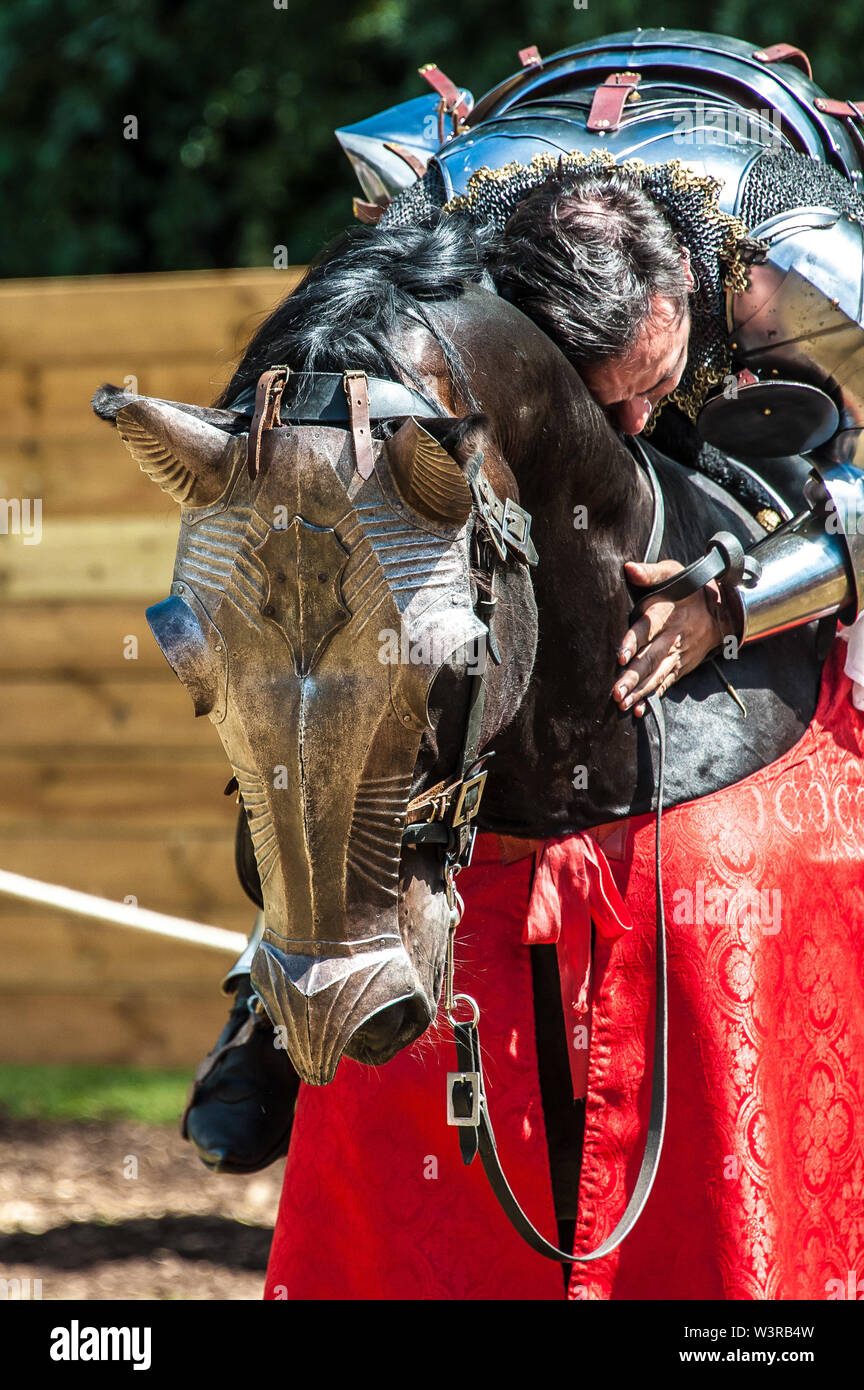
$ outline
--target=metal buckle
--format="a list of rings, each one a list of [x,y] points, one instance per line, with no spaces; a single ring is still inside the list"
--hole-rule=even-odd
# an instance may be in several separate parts
[[[529,564],[536,564],[538,558],[536,549],[530,537],[532,515],[508,497],[505,502],[502,529],[502,534],[505,545],[509,544]]]
[[[520,548],[524,549],[530,531],[531,516],[509,497],[505,500],[502,533],[505,543],[511,543]]]
[[[447,1072],[447,1126],[466,1127],[478,1127],[480,1122],[480,1098],[481,1092],[479,1071],[468,1072]],[[470,1112],[466,1115],[456,1115],[454,1101],[454,1093],[456,1086],[470,1087]],[[460,1098],[463,1102],[469,1098],[464,1093]]]
[[[474,818],[478,812],[488,772],[484,770],[462,782],[453,812],[451,823],[452,827],[457,827]],[[476,788],[476,797],[469,800],[470,795]]]

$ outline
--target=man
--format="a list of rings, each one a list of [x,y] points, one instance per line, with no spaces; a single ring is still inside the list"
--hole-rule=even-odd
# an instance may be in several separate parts
[[[635,177],[617,167],[601,173],[589,167],[570,176],[549,178],[521,203],[507,223],[497,278],[501,292],[543,328],[562,349],[616,429],[629,436],[641,433],[662,401],[678,389],[686,368],[692,320],[689,299],[695,287],[689,252]],[[675,604],[659,598],[623,637],[619,657],[625,668],[612,693],[620,707],[644,715],[644,696],[663,692],[716,649],[731,630],[716,583]],[[634,584],[653,584],[668,578],[682,567],[675,561],[651,565],[629,563],[626,576]]]
[[[663,598],[645,603],[645,614],[622,637],[619,659],[624,669],[611,694],[621,708],[642,716],[647,694],[664,692],[730,637],[750,641],[834,611],[849,623],[861,608],[864,556],[857,519],[864,511],[858,376],[864,348],[856,278],[861,275],[864,199],[839,175],[808,158],[774,150],[761,155],[750,176],[764,166],[771,191],[762,204],[779,215],[766,221],[767,241],[752,235],[741,219],[722,210],[720,182],[685,170],[676,159],[648,167],[635,160],[619,165],[606,151],[572,153],[473,173],[464,191],[443,204],[440,214],[468,213],[481,225],[503,233],[502,249],[491,254],[498,289],[544,329],[579,371],[587,387],[621,434],[635,436],[659,424],[652,438],[671,457],[730,484],[717,467],[718,451],[705,441],[720,419],[720,439],[739,440],[744,454],[793,453],[789,516],[815,504],[803,491],[812,464],[825,484],[808,525],[836,541],[836,553],[824,553],[825,574],[843,559],[855,575],[848,589],[838,585],[833,605],[821,607],[803,591],[790,606],[775,592],[773,573],[760,581],[757,598],[711,585],[675,603]],[[426,206],[417,187],[394,199],[382,225],[438,214],[432,204],[436,181],[426,174]],[[658,584],[682,568],[669,559],[657,565],[628,564],[626,577],[634,586]],[[834,262],[849,257],[851,281],[842,309],[838,299],[825,302]],[[784,527],[771,542],[771,564],[781,568]],[[801,429],[784,433],[778,424],[784,412],[802,417]],[[864,659],[859,628],[851,661],[858,670]],[[819,583],[815,574],[805,579],[814,600]],[[822,205],[800,218],[809,196]],[[820,506],[828,507],[829,519],[815,517]],[[844,474],[836,500],[838,466]],[[734,341],[739,330],[749,348]],[[752,361],[762,380],[747,369]]]

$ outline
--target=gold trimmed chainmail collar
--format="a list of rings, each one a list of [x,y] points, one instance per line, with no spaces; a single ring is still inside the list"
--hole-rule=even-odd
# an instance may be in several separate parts
[[[665,403],[674,402],[694,422],[710,391],[725,380],[731,372],[731,353],[726,329],[725,292],[739,293],[747,288],[748,263],[759,243],[753,243],[742,220],[720,209],[718,197],[723,185],[718,179],[698,173],[677,159],[651,166],[636,157],[618,162],[608,150],[601,149],[589,155],[577,150],[560,156],[538,152],[527,165],[515,161],[496,169],[481,167],[470,176],[466,190],[443,205],[442,214],[465,212],[478,221],[493,223],[500,231],[517,205],[548,177],[594,166],[598,171],[618,167],[637,177],[644,191],[662,208],[683,245],[688,248],[697,283],[691,298],[691,334],[687,367],[678,388],[657,405],[645,434],[649,433]]]

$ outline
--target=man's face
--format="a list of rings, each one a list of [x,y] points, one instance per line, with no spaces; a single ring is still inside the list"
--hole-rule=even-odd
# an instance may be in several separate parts
[[[602,406],[614,428],[623,433],[636,435],[642,431],[657,403],[677,388],[686,365],[690,327],[689,308],[681,316],[675,302],[657,294],[652,301],[652,310],[634,345],[627,354],[584,369],[581,374],[587,388],[597,403]]]

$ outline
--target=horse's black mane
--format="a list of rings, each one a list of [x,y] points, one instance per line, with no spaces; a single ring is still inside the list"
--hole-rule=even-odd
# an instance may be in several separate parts
[[[256,382],[263,371],[282,362],[295,371],[363,370],[372,375],[399,379],[422,388],[416,368],[399,349],[399,332],[412,320],[427,329],[439,346],[455,385],[471,407],[477,409],[460,356],[446,331],[437,306],[452,301],[468,283],[479,284],[494,292],[494,283],[486,267],[496,235],[463,215],[453,215],[430,227],[381,228],[364,226],[349,229],[318,256],[297,288],[282,301],[255,333],[230,381],[215,404],[226,406]]]

